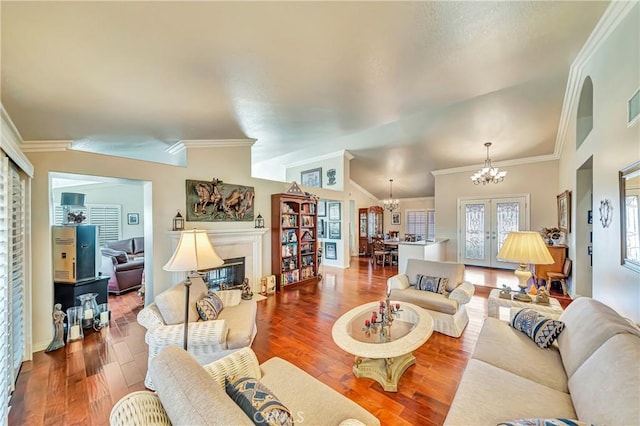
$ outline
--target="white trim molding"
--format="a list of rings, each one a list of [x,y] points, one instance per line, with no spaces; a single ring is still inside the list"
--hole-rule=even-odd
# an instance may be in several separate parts
[[[185,148],[189,149],[196,148],[217,148],[240,147],[252,147],[256,143],[256,139],[246,138],[248,139],[221,139],[199,140],[182,140],[176,144],[174,144],[171,148],[178,145],[178,144],[182,144]]]
[[[7,155],[13,161],[30,177],[33,177],[34,173],[34,167],[32,164],[24,154],[24,150],[22,148],[22,138],[19,132],[1,103],[0,104],[0,114],[1,118],[0,127],[0,132],[1,136],[0,141],[0,146]]]
[[[71,150],[71,146],[74,141],[68,140],[38,140],[34,141],[23,141],[21,145],[23,152],[57,152]]]
[[[336,151],[329,153],[298,161],[291,163],[286,164],[284,168],[290,168],[304,165],[337,157],[343,157],[349,159],[347,160],[351,160],[355,157],[348,150],[344,149],[342,150]]]

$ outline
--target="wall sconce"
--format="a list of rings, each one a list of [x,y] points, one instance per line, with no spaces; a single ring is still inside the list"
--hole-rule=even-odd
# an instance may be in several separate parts
[[[179,209],[176,215],[173,219],[173,231],[183,231],[184,229],[184,219]]]
[[[255,220],[255,228],[264,228],[264,220],[260,213],[258,213],[258,215]]]

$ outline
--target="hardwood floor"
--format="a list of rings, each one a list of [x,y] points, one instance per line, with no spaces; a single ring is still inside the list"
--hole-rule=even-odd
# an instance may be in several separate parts
[[[384,392],[378,383],[370,379],[356,379],[351,371],[353,357],[336,346],[331,337],[331,327],[338,317],[356,305],[383,299],[386,286],[386,279],[396,273],[397,267],[372,265],[364,258],[352,258],[351,268],[346,270],[324,267],[324,278],[319,284],[291,288],[258,302],[258,333],[252,347],[261,363],[274,355],[286,359],[364,407],[378,417],[384,425],[437,425],[443,422],[463,371],[474,347],[487,310],[486,299],[491,288],[481,286],[517,282],[511,271],[467,267],[466,279],[477,285],[475,295],[468,306],[470,322],[459,340],[435,332],[427,343],[414,352],[418,362],[406,371],[400,381],[397,393]],[[112,315],[111,326],[98,332],[90,332],[83,340],[51,353],[37,352],[32,361],[23,364],[10,404],[9,425],[106,425],[111,408],[123,395],[144,388],[143,382],[147,367],[147,347],[144,341],[144,328],[137,324],[136,316],[141,308],[136,292],[109,298]]]

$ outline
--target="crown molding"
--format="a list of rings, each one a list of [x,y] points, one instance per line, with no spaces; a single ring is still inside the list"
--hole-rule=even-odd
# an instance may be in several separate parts
[[[497,162],[492,161],[492,165],[496,167],[504,167],[543,162],[550,161],[555,161],[559,159],[559,155],[551,154],[546,155],[516,159]],[[464,172],[475,172],[479,169],[484,167],[484,163],[474,165],[445,169],[431,171],[433,176],[459,173]]]
[[[22,141],[21,147],[23,152],[54,152],[65,151],[70,150],[73,141],[69,140],[37,140],[35,141]]]
[[[634,7],[638,6],[638,1],[612,1],[596,25],[594,29],[571,65],[557,134],[554,154],[558,159],[561,154],[569,126],[572,121],[572,112],[576,111],[576,104],[579,100],[579,96],[584,78],[583,71],[586,64],[597,50],[607,39],[620,23],[631,11]]]
[[[1,103],[0,104],[0,132],[1,136],[0,141],[0,147],[28,176],[33,177],[34,173],[34,167],[33,165],[24,154],[24,152],[21,148],[22,142],[22,138],[19,132]]]
[[[182,140],[168,148],[171,149],[181,143],[185,148],[189,149],[194,148],[217,148],[240,147],[252,147],[255,143],[257,139],[246,138],[248,139],[221,139],[199,140]]]
[[[285,167],[286,168],[301,166],[316,162],[325,160],[337,157],[343,157],[351,161],[355,157],[348,150],[345,149],[337,151],[321,155],[292,163],[288,163]]]

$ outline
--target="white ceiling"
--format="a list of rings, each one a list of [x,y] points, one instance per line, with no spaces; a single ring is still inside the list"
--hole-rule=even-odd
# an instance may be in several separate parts
[[[348,149],[355,157],[351,162],[352,179],[379,198],[387,197],[389,177],[394,179],[394,198],[433,196],[432,170],[483,163],[485,155],[484,141],[492,141],[491,156],[494,161],[553,154],[569,67],[609,3],[590,1],[430,2],[43,2],[1,1],[1,101],[24,140],[149,140],[172,144],[180,140],[254,138],[253,162],[263,162],[281,156],[280,163],[289,164],[314,155]]]

